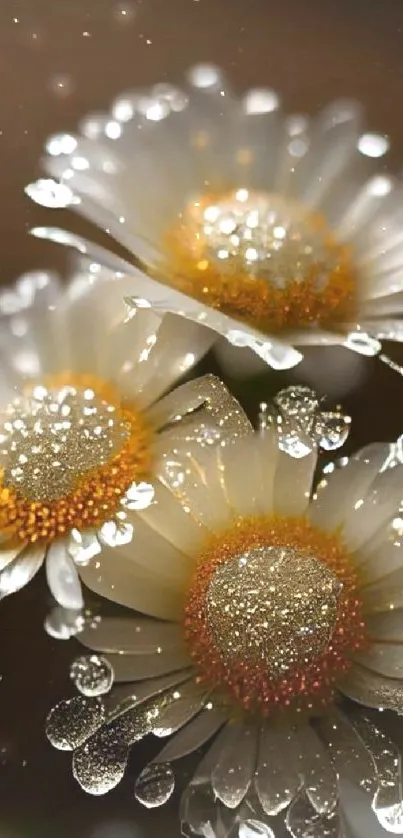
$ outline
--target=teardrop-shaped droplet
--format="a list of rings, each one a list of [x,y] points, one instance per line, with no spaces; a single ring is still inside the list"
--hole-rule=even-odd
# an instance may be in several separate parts
[[[62,701],[51,710],[46,721],[46,735],[52,745],[59,750],[73,750],[79,746],[101,726],[106,716],[105,707],[100,699],[89,699],[82,696]]]
[[[319,415],[315,424],[315,431],[318,438],[319,446],[326,451],[332,451],[341,447],[347,439],[351,428],[351,417],[339,411],[331,412],[322,411]]]
[[[88,697],[95,697],[103,695],[109,692],[113,684],[114,678],[114,674],[112,666],[105,657],[96,655],[87,655],[77,658],[72,664],[70,670],[70,676],[76,687],[79,692]]]
[[[51,179],[46,179],[42,178],[26,186],[25,189],[26,194],[36,203],[47,208],[64,208],[73,204],[81,203],[80,201],[66,184],[59,183]]]
[[[85,622],[85,612],[81,609],[66,609],[60,606],[54,606],[46,617],[44,623],[44,627],[47,634],[52,637],[61,640],[67,640],[80,633],[83,629]]]
[[[139,707],[130,707],[113,716],[80,747],[75,752],[73,758],[73,775],[84,790],[90,794],[97,795],[103,795],[118,785],[123,777],[128,759],[130,746],[141,739],[151,731],[159,706],[165,702],[164,696],[159,696],[154,699],[144,703]]]
[[[153,763],[145,767],[135,783],[135,797],[141,804],[147,808],[155,808],[163,805],[169,800],[173,793],[175,786],[175,777],[170,763]]]

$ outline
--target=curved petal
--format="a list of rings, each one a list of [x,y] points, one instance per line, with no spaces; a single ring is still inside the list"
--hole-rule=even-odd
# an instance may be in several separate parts
[[[281,451],[279,456],[274,481],[274,512],[280,515],[291,516],[299,516],[304,514],[308,506],[311,494],[313,478],[317,460],[317,452],[314,450],[304,457],[297,459]]]
[[[354,661],[359,663],[368,669],[379,674],[389,678],[403,679],[403,644],[391,643],[386,642],[382,643],[372,642],[368,649],[363,650],[354,655]]]
[[[119,652],[121,654],[147,655],[173,651],[183,639],[183,632],[180,624],[138,617],[104,617],[100,621],[84,626],[78,637],[80,642],[92,650],[105,653]]]
[[[108,660],[113,668],[115,681],[140,681],[182,670],[191,666],[191,660],[187,651],[184,647],[179,647],[176,651],[163,653],[147,655],[132,655],[108,654]]]
[[[83,608],[84,604],[79,575],[73,561],[67,551],[67,544],[63,541],[56,541],[48,547],[46,558],[46,572],[48,585],[53,596],[60,606],[67,609],[79,609]]]
[[[15,559],[6,565],[0,574],[0,598],[7,596],[20,590],[28,584],[36,574],[42,565],[45,555],[46,549],[46,545],[42,544],[29,544],[19,553]]]
[[[217,754],[217,762],[212,771],[211,780],[213,789],[217,797],[228,807],[232,809],[236,808],[244,798],[250,786],[255,771],[258,739],[258,729],[254,726],[235,722],[227,725],[219,739],[222,737],[222,746],[221,753]],[[213,747],[219,746],[218,740]]]
[[[260,733],[258,758],[254,781],[254,786],[260,802],[267,815],[274,816],[286,808],[295,796],[300,786],[300,781],[298,761],[298,743],[292,729],[285,726],[278,729],[266,722]]]
[[[183,593],[167,584],[162,576],[157,576],[150,571],[141,568],[119,553],[119,548],[104,550],[90,565],[79,567],[80,576],[85,585],[96,593],[112,601],[157,618],[169,620],[176,620],[180,618],[183,608]]]
[[[353,512],[357,504],[360,506],[376,477],[390,456],[390,446],[385,443],[374,443],[364,448],[352,457],[343,468],[336,469],[328,476],[324,477],[319,485],[317,494],[310,507],[310,516],[312,523],[319,527],[329,530],[333,530],[342,525],[349,514]]]
[[[362,705],[378,709],[389,709],[401,714],[403,711],[403,681],[384,677],[365,668],[355,663],[351,668],[347,677],[343,683],[339,685],[339,689],[348,697]]]
[[[225,723],[226,718],[221,711],[213,707],[213,709],[205,708],[199,714],[177,733],[170,740],[154,759],[155,762],[169,762],[180,759],[197,750],[209,740],[219,729]]]

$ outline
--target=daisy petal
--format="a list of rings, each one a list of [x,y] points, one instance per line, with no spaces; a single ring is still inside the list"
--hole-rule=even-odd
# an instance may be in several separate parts
[[[254,784],[259,800],[266,814],[270,816],[275,816],[289,805],[299,789],[300,783],[297,760],[298,754],[297,742],[292,730],[287,728],[276,730],[273,725],[265,724],[260,732],[259,745],[259,752]]]
[[[178,689],[175,693],[173,703],[160,713],[158,720],[153,729],[154,736],[162,737],[168,736],[179,730],[186,724],[191,721],[204,706],[206,698],[206,693],[193,680]]]
[[[138,708],[130,709],[115,716],[101,727],[80,746],[75,751],[73,758],[73,775],[82,788],[88,793],[94,795],[102,795],[116,787],[123,777],[127,764],[130,746],[144,737],[151,730],[153,718],[159,707],[164,705],[164,700],[162,696],[144,704]]]
[[[334,530],[343,523],[346,517],[365,496],[378,473],[389,457],[391,447],[385,443],[374,443],[364,448],[351,458],[346,466],[336,470],[320,484],[317,495],[310,508],[310,519],[316,526],[330,530]]]
[[[78,747],[102,725],[106,717],[105,706],[100,698],[89,698],[81,696],[76,696],[72,698],[61,701],[51,710],[46,721],[46,734],[48,739],[54,747],[60,750],[73,750]]]
[[[401,714],[403,711],[403,684],[402,680],[387,678],[371,671],[359,665],[353,665],[345,681],[340,687],[343,693],[349,698],[367,707],[372,707],[378,709],[389,709]]]
[[[331,762],[329,755],[317,734],[310,725],[306,724],[298,728],[296,733],[300,751],[301,773],[306,794],[310,802],[316,811],[321,814],[329,813],[333,811],[337,803],[339,795],[337,774]]]
[[[207,535],[207,531],[199,521],[194,520],[188,509],[184,507],[168,489],[157,481],[154,487],[154,502],[144,510],[139,513],[140,517],[153,529],[182,552],[187,554],[194,551],[195,544],[199,543]]]
[[[20,590],[27,585],[39,570],[43,563],[46,549],[46,545],[32,545],[30,544],[21,551],[14,560],[7,564],[0,574],[0,598],[7,596]]]
[[[0,550],[0,573],[13,561],[14,561],[24,548],[25,545],[21,542],[20,544],[9,543],[5,543]]]
[[[115,652],[142,655],[148,655],[157,653],[162,649],[166,652],[175,650],[183,635],[181,628],[178,624],[144,618],[103,617],[100,622],[84,626],[78,638],[83,644],[94,651],[109,653]]]
[[[114,676],[116,681],[128,681],[143,680],[156,677],[164,674],[181,670],[190,666],[191,663],[187,649],[183,645],[171,652],[147,655],[113,654],[108,655],[108,659],[114,670]]]
[[[403,679],[403,641],[401,644],[391,643],[376,643],[372,642],[369,648],[355,654],[353,659],[368,669],[381,675],[391,678]]]
[[[222,746],[222,751],[212,772],[211,780],[213,789],[218,798],[229,808],[234,809],[239,805],[245,796],[251,783],[255,769],[258,737],[258,732],[255,727],[236,723],[227,725],[224,731],[219,738],[223,737]]]
[[[290,456],[284,452],[280,453],[275,474],[274,487],[274,512],[280,515],[291,516],[303,515],[307,508],[311,493],[313,477],[317,460],[317,453],[315,449],[312,452],[298,459]],[[289,490],[292,485],[292,491]]]
[[[311,838],[341,838],[339,817],[337,813],[332,814],[328,817],[318,814],[313,807],[304,791],[302,791],[293,801],[287,813],[286,820],[287,829],[293,838],[306,838],[307,834]]]
[[[153,761],[158,762],[169,762],[180,759],[197,750],[209,740],[225,722],[226,718],[220,711],[214,708],[212,710],[206,708],[201,712],[176,734],[172,738]]]
[[[67,547],[65,541],[61,541],[52,543],[47,551],[46,560],[46,572],[49,589],[59,605],[67,609],[81,609],[84,605],[84,601],[81,588],[80,579],[74,563],[67,551]]]
[[[372,756],[351,724],[346,716],[334,709],[329,714],[318,720],[317,729],[328,750],[331,759],[339,777],[362,787],[369,791],[374,791],[376,786],[374,767]]]

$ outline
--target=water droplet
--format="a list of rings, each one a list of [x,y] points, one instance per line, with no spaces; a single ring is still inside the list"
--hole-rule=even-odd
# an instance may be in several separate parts
[[[170,798],[173,793],[175,786],[175,777],[170,763],[157,763],[148,765],[139,776],[135,785],[135,797],[141,804],[148,808],[154,808],[165,804]]]
[[[340,409],[333,411],[322,411],[319,400],[315,392],[308,387],[302,386],[291,386],[279,392],[275,397],[272,405],[265,403],[260,406],[259,425],[261,430],[270,427],[276,427],[279,448],[294,458],[300,458],[306,456],[318,446],[327,451],[332,451],[342,446],[348,437],[351,425],[351,418],[343,413]]]
[[[148,508],[153,501],[155,492],[154,488],[152,485],[145,482],[133,483],[127,491],[125,496],[122,500],[122,506],[127,509],[132,510],[142,510]]]
[[[347,439],[351,428],[351,417],[347,416],[340,412],[322,412],[319,416],[315,424],[315,432],[318,438],[319,446],[326,451],[332,451],[341,447]]]
[[[388,807],[378,809],[374,807],[375,814],[380,825],[388,832],[395,834],[403,834],[403,801]]]
[[[82,631],[86,620],[84,611],[81,609],[76,610],[66,609],[60,606],[55,606],[48,614],[44,622],[44,627],[47,634],[52,637],[59,640],[67,640],[76,635]]]
[[[105,706],[100,699],[88,699],[81,696],[59,702],[50,712],[46,721],[46,735],[52,745],[59,750],[73,750],[81,744],[102,725],[106,716]]]
[[[80,203],[80,199],[75,197],[73,192],[66,184],[58,183],[52,179],[47,179],[43,178],[25,186],[25,192],[35,203],[48,208],[64,208],[74,204]]]
[[[344,346],[362,355],[370,357],[377,355],[381,351],[382,347],[380,341],[363,332],[351,332],[348,336],[344,344]]]
[[[97,697],[105,694],[110,691],[113,684],[114,677],[113,668],[107,659],[101,656],[95,655],[89,655],[80,657],[73,662],[70,669],[70,676],[74,683],[78,691],[87,697]]]

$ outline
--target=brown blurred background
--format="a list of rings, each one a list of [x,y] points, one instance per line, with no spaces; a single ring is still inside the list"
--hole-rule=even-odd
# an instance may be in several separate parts
[[[190,64],[203,60],[221,64],[239,89],[264,84],[279,89],[288,108],[312,112],[337,95],[360,98],[368,108],[368,128],[388,133],[393,144],[387,165],[396,171],[403,162],[403,0],[122,0],[3,0],[0,6],[0,160],[1,182],[0,205],[1,283],[7,283],[31,268],[63,266],[65,257],[57,248],[28,237],[29,227],[55,221],[54,214],[30,203],[22,191],[25,184],[40,174],[39,158],[47,134],[72,129],[85,112],[103,110],[120,91],[164,80],[177,81]],[[0,838],[98,838],[142,838],[180,836],[175,800],[164,812],[146,813],[136,806],[133,796],[134,771],[130,772],[121,788],[102,800],[85,797],[71,778],[69,756],[53,751],[43,737],[43,719],[54,702],[71,691],[67,675],[68,664],[76,652],[75,642],[57,643],[46,636],[41,626],[48,607],[42,579],[0,606]],[[372,439],[391,439],[403,431],[403,381],[376,360],[360,361],[352,368],[349,354],[341,350],[325,357],[325,372],[316,384],[339,395],[354,421],[349,450]],[[226,359],[224,374],[253,415],[260,400],[273,392],[287,380],[253,367],[253,379],[231,378],[234,358]],[[309,357],[298,376],[312,381],[312,364]],[[403,348],[389,346],[393,358],[403,363]],[[144,763],[145,753],[138,747],[132,765]],[[210,369],[220,370],[217,354],[208,360]]]

